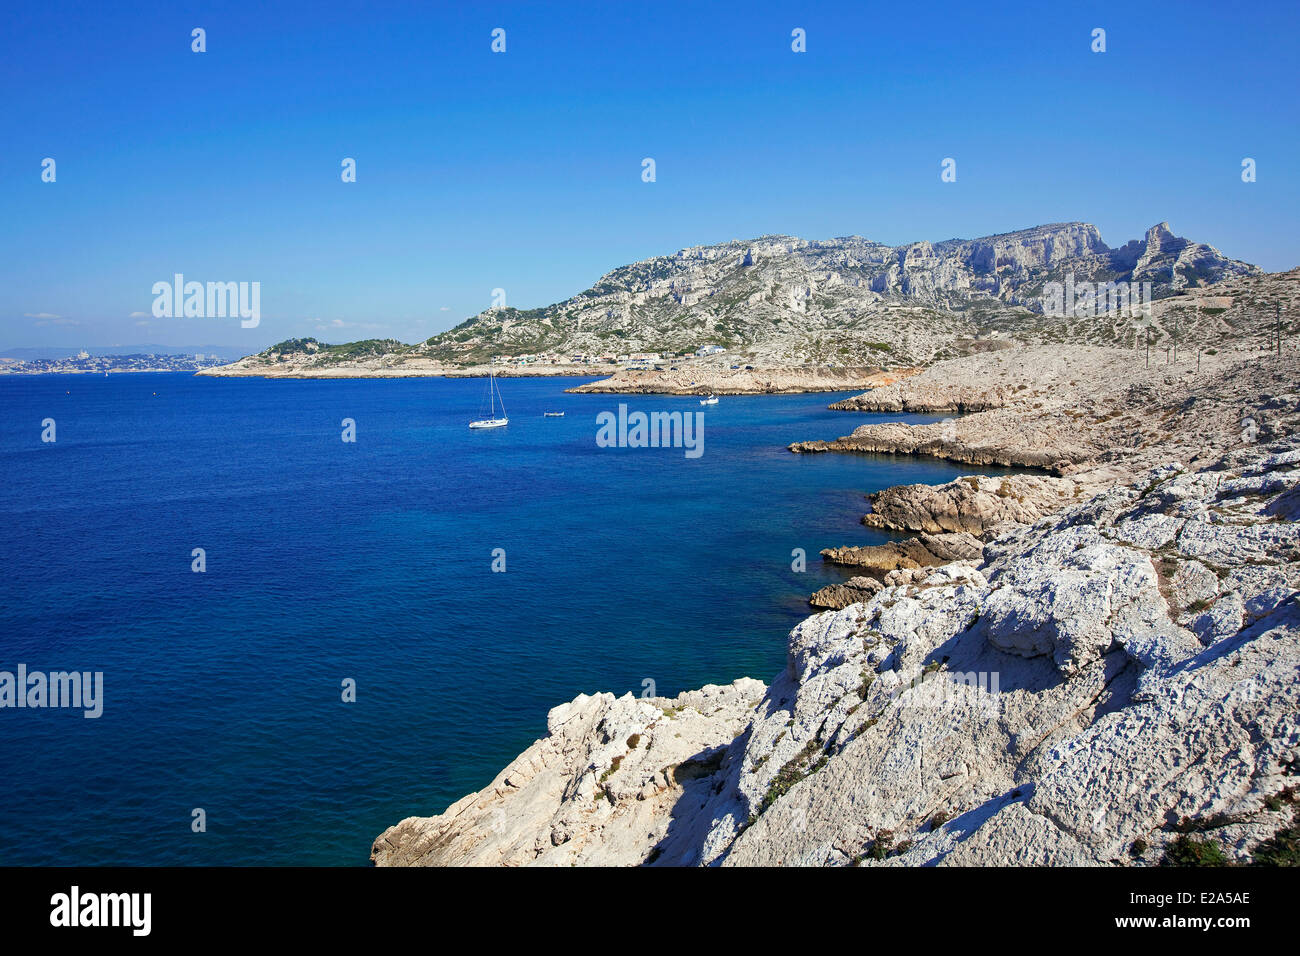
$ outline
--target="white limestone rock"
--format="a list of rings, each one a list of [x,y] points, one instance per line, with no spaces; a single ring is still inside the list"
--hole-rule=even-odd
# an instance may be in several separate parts
[[[765,687],[760,682],[745,678],[725,687],[710,685],[672,699],[582,695],[553,709],[548,716],[548,733],[517,758],[485,789],[459,800],[437,817],[410,817],[384,832],[373,844],[371,860],[378,865],[519,865],[622,864],[643,862],[668,831],[674,806],[707,790],[727,744],[742,730]]]
[[[439,817],[403,821],[375,842],[376,863],[603,863],[669,865],[1105,865],[1155,862],[1177,834],[1173,824],[1190,817],[1233,859],[1244,859],[1286,819],[1267,803],[1291,783],[1300,761],[1300,559],[1290,507],[1300,485],[1300,438],[1239,449],[1208,469],[1162,467],[988,541],[983,560],[895,571],[870,599],[809,617],[791,632],[787,667],[766,688],[751,680],[683,695],[675,702],[584,696],[551,712],[548,732],[483,791],[460,800]]]

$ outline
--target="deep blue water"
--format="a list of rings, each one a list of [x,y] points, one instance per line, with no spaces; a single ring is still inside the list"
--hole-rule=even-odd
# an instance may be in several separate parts
[[[820,548],[886,539],[860,525],[864,494],[896,483],[946,481],[964,470],[942,462],[888,456],[790,455],[789,441],[843,435],[863,421],[931,419],[830,412],[836,395],[728,398],[705,410],[704,455],[691,461],[678,449],[605,449],[596,446],[596,414],[626,401],[632,409],[701,411],[694,398],[563,394],[577,379],[502,379],[509,428],[470,432],[485,386],[481,380],[274,381],[124,374],[0,378],[0,669],[104,671],[104,715],[92,721],[78,711],[0,709],[0,763],[6,779],[0,814],[0,864],[365,864],[373,837],[405,816],[431,814],[483,784],[544,731],[546,710],[583,692],[639,693],[647,677],[663,695],[748,675],[767,681],[784,665],[786,632],[807,612],[808,593],[847,574],[821,565]],[[207,833],[191,833],[191,810],[206,810]],[[44,418],[56,419],[57,442],[40,442]],[[806,574],[790,568],[797,546],[810,555]],[[340,440],[344,417],[356,419],[357,442]],[[206,549],[206,573],[190,571],[195,547]],[[506,549],[506,573],[491,572],[494,548]],[[356,703],[341,701],[343,679],[357,681]]]

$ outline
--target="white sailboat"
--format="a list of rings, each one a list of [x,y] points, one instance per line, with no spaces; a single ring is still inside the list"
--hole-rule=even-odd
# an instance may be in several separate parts
[[[468,427],[472,429],[481,429],[507,426],[509,421],[504,407],[504,403],[499,394],[499,390],[496,385],[494,372],[490,371],[489,391],[491,400],[491,409],[489,418],[470,422]],[[502,406],[501,414],[498,418],[495,407],[499,402]]]

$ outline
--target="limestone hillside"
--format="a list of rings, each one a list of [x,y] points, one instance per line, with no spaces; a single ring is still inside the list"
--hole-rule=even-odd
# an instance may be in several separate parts
[[[1150,283],[1154,300],[1179,299],[1192,333],[1199,322],[1221,327],[1236,283],[1261,274],[1255,266],[1225,257],[1214,247],[1175,236],[1164,222],[1150,228],[1144,238],[1111,249],[1092,225],[1078,222],[1048,225],[978,239],[912,243],[893,247],[857,236],[823,240],[771,236],[693,247],[623,266],[603,275],[592,287],[562,302],[528,310],[492,308],[425,342],[409,346],[386,339],[329,347],[306,340],[290,340],[242,362],[250,366],[296,365],[305,371],[351,365],[377,369],[477,366],[493,358],[525,355],[612,356],[636,353],[687,353],[709,344],[727,348],[729,362],[738,358],[767,368],[826,364],[885,367],[925,364],[1007,343],[1075,342],[1104,345],[1129,345],[1145,334],[1132,316],[1070,319],[1043,315],[1043,288],[1049,281]]]
[[[423,349],[449,362],[531,352],[690,351],[714,343],[772,365],[862,362],[863,356],[916,364],[960,353],[961,340],[999,332],[1008,335],[1049,335],[1064,322],[1043,319],[1040,299],[1045,283],[1073,277],[1075,282],[1151,282],[1155,299],[1208,286],[1223,279],[1256,274],[1256,267],[1226,258],[1213,247],[1173,236],[1165,222],[1151,228],[1144,238],[1112,250],[1093,225],[1067,222],[972,240],[912,243],[893,247],[856,236],[815,242],[781,235],[695,247],[614,269],[587,290],[563,302],[531,311],[489,310],[424,344]],[[1113,332],[1096,331],[1098,339],[1113,340]]]

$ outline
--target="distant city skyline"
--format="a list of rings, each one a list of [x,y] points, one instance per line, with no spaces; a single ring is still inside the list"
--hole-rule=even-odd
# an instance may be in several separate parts
[[[144,342],[185,352],[197,341],[252,352],[285,338],[423,340],[490,306],[498,289],[511,307],[541,307],[583,291],[611,268],[687,247],[781,233],[815,240],[856,234],[891,245],[990,235],[1063,220],[1092,222],[1112,248],[1141,237],[1154,222],[1272,272],[1300,266],[1297,105],[1296,4],[1253,4],[1249,16],[1208,3],[1092,4],[1085,10],[933,3],[924,12],[832,2],[808,9],[760,3],[639,7],[342,3],[181,9],[161,3],[105,11],[57,2],[14,10],[4,37],[0,197],[9,227],[0,238],[0,348],[87,347]],[[261,283],[260,322],[245,329],[237,317],[158,317],[152,288],[179,273],[200,282]],[[940,178],[951,158],[956,181]]]

